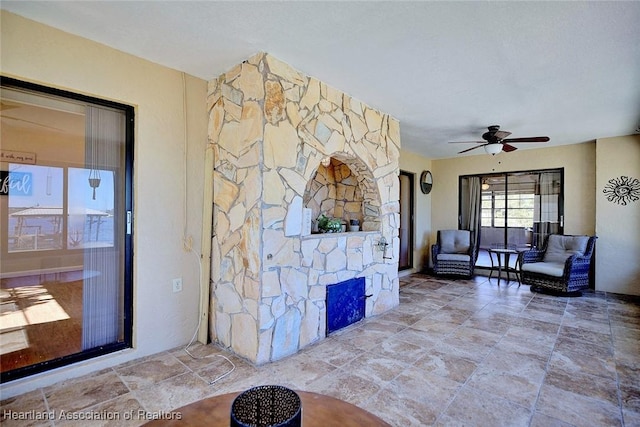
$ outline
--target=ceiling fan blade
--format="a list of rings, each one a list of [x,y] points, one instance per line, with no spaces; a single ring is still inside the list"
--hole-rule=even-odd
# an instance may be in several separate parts
[[[545,136],[540,136],[542,137],[530,137],[514,138],[504,139],[503,142],[513,143],[534,142],[547,142],[550,140],[549,137]]]
[[[496,131],[494,135],[494,137],[498,139],[499,140],[501,140],[511,135],[511,132],[505,131]]]
[[[497,154],[499,151],[510,152],[517,150],[519,148],[509,143],[542,143],[547,142],[551,139],[547,136],[508,138],[512,133],[507,131],[500,130],[500,126],[496,125],[488,126],[488,131],[482,134],[483,141],[450,141],[450,143],[481,144],[476,146],[468,148],[458,153],[459,154],[465,153],[480,147],[484,147],[487,152],[491,154]]]
[[[475,146],[465,150],[459,152],[458,154],[460,154],[476,149],[481,147],[485,145],[487,144],[485,144],[480,146]]]

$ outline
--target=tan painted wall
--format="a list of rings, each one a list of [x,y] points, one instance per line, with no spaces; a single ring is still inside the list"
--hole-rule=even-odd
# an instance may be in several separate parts
[[[625,137],[598,139],[596,146],[596,230],[598,235],[596,265],[596,282],[598,290],[623,294],[640,295],[640,200],[630,201],[625,205],[609,201],[603,191],[612,179],[619,179],[624,176],[640,180],[640,135]],[[636,184],[636,191],[640,193],[640,184]]]
[[[136,119],[135,136],[134,194],[135,217],[134,226],[134,344],[135,348],[52,372],[2,385],[3,398],[64,379],[84,374],[133,359],[186,344],[194,333],[198,318],[199,280],[198,256],[183,250],[183,229],[186,220],[188,236],[192,236],[196,253],[201,243],[204,160],[207,126],[206,101],[207,83],[202,80],[35,22],[0,10],[1,27],[0,72],[6,76],[107,99],[135,106]],[[184,291],[176,294],[172,293],[171,278],[183,277]],[[186,126],[183,105],[183,83],[186,88]],[[188,158],[186,168],[183,159],[186,150]]]
[[[564,168],[565,200],[564,204],[565,216],[565,234],[586,234],[591,235],[595,233],[595,142],[536,149],[519,150],[509,153],[501,153],[495,156],[484,154],[437,160],[433,160],[432,164],[434,183],[432,194],[431,239],[435,240],[437,230],[442,229],[457,228],[458,202],[458,178],[462,175],[555,168]]]
[[[423,170],[431,170],[432,166],[432,161],[428,158],[412,152],[401,150],[400,155],[400,170],[414,174],[414,238],[413,259],[414,267],[410,272],[416,272],[421,271],[427,268],[429,257],[428,253],[433,242],[431,230],[432,194],[426,195],[421,192],[420,187],[420,176]],[[434,187],[440,184],[434,176]]]

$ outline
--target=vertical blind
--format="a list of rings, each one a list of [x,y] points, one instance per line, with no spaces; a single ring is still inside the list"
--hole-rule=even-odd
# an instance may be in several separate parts
[[[122,224],[125,215],[122,187],[124,183],[124,162],[126,138],[125,131],[126,116],[123,112],[102,107],[88,106],[86,112],[85,147],[85,168],[90,171],[99,171],[100,180],[112,180],[114,184],[108,186],[102,183],[95,189],[97,201],[113,199],[114,231],[115,235],[112,246],[88,246],[84,248],[83,318],[82,348],[85,350],[122,340],[123,334],[123,269],[121,252],[123,251]],[[105,194],[108,188],[113,188],[115,194]]]

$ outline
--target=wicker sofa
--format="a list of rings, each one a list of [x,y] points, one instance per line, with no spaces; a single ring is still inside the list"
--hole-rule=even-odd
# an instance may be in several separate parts
[[[531,285],[531,291],[549,291],[554,293],[579,295],[581,290],[589,288],[589,276],[590,266],[597,236],[581,236],[552,234],[548,236],[543,249],[534,249],[522,252],[519,256],[519,263],[521,271],[521,280],[523,284]]]
[[[471,235],[469,230],[439,230],[437,236],[437,243],[432,246],[432,252],[433,272],[437,275],[452,275],[465,276],[469,277],[473,276],[476,257],[476,251],[473,245],[471,245]]]

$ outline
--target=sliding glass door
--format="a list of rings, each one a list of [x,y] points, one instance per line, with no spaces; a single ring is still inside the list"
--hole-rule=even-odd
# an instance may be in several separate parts
[[[532,247],[541,247],[544,245],[546,238],[549,234],[562,234],[564,226],[563,203],[563,175],[562,170],[540,172],[537,176],[536,185],[534,196],[534,215],[532,233]]]
[[[130,346],[132,318],[131,284],[132,236],[131,224],[133,128],[133,111],[131,107],[3,78],[1,98],[2,148],[1,228],[0,307],[1,373],[3,382]]]
[[[544,246],[546,237],[550,234],[563,232],[563,169],[554,170],[528,171],[460,177],[460,208],[461,228],[470,223],[469,218],[478,217],[474,212],[480,211],[480,230],[478,240],[479,256],[477,266],[491,265],[483,250],[491,248],[504,247],[523,249]],[[472,197],[472,191],[479,184],[481,197]]]

